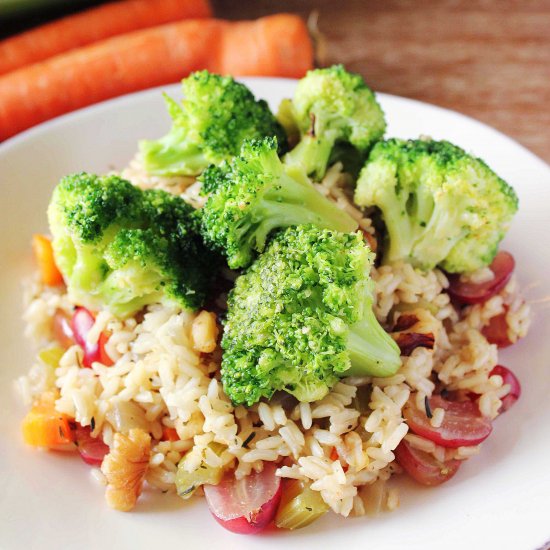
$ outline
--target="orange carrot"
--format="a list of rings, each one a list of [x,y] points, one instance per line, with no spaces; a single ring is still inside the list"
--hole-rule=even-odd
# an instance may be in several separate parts
[[[163,430],[162,439],[164,441],[177,441],[180,439],[177,432],[175,428],[167,427],[168,426],[163,426]]]
[[[36,404],[29,412],[23,421],[22,428],[24,441],[29,445],[48,448],[58,450],[74,450],[74,437],[69,425],[70,419],[67,415],[57,412],[52,405]]]
[[[208,0],[124,0],[91,9],[33,29],[0,42],[0,75],[49,58],[67,51],[87,45],[110,37],[183,19],[211,17],[211,10]]]
[[[56,286],[64,283],[63,278],[55,262],[53,252],[51,241],[46,235],[35,234],[32,239],[33,250],[37,261],[42,281],[45,285],[52,286]]]
[[[220,38],[218,58],[219,69],[215,68],[214,71],[231,74],[237,76],[274,76],[294,78],[300,78],[304,76],[307,70],[313,69],[313,48],[311,38],[303,20],[296,15],[286,14],[280,14],[261,18],[255,21],[234,22],[225,26]]]
[[[150,87],[176,82],[194,70],[203,69],[224,74],[299,77],[312,67],[313,58],[311,42],[304,22],[296,15],[280,14],[253,21],[232,22],[210,19],[185,21],[136,32],[103,41],[19,70],[0,77],[0,141],[48,119],[109,98]]]

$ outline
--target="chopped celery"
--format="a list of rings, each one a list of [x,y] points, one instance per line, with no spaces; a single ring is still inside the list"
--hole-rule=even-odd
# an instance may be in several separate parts
[[[179,462],[175,480],[177,493],[182,499],[187,500],[194,494],[198,487],[206,484],[211,485],[216,485],[220,483],[225,469],[221,466],[217,467],[210,466],[202,462],[198,468],[192,472],[188,472],[185,468],[186,462],[186,456]],[[211,443],[209,446],[219,457],[225,448],[224,446],[216,443]]]
[[[324,501],[320,493],[311,489],[309,485],[302,481],[298,480],[291,480],[284,484],[282,498],[275,519],[275,523],[278,528],[289,529],[297,529],[307,526],[327,512],[329,508],[328,504]]]
[[[59,362],[65,351],[64,349],[58,346],[52,346],[42,350],[38,353],[38,357],[41,362],[46,365],[55,368],[59,367]]]
[[[183,461],[181,461],[176,476],[176,486],[178,495],[183,499],[188,499],[193,495],[197,488],[205,484],[216,485],[220,482],[223,474],[223,470],[220,466],[215,468],[202,463],[198,469],[191,473],[187,472],[183,466]]]
[[[59,362],[65,351],[65,350],[58,346],[52,346],[41,350],[38,354],[38,358],[44,367],[45,381],[47,387],[55,386],[55,371],[59,366]]]
[[[401,302],[393,308],[392,312],[405,312],[414,310],[419,308],[428,310],[432,315],[436,315],[439,310],[438,306],[424,299],[420,299],[415,303],[411,303]],[[391,318],[391,315],[388,317]]]

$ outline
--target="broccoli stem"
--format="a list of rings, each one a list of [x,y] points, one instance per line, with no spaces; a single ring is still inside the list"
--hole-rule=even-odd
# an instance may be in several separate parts
[[[321,137],[306,135],[302,137],[301,141],[285,157],[286,164],[298,164],[302,166],[308,175],[312,175],[314,179],[319,180],[324,176],[335,141],[335,134],[328,132]]]
[[[400,351],[398,346],[388,333],[386,333],[377,320],[370,304],[365,309],[364,318],[351,326],[348,338],[348,350],[352,367],[345,372],[345,376],[367,376],[384,377],[393,375],[401,366]]]
[[[404,207],[393,197],[388,197],[388,201],[381,205],[384,215],[384,220],[388,234],[391,235],[385,256],[385,261],[390,262],[409,257],[412,247],[413,235],[410,220]]]
[[[439,262],[441,257],[447,257],[452,249],[458,241],[465,237],[467,232],[464,226],[461,222],[461,214],[464,207],[456,200],[453,204],[436,205],[424,232],[414,243],[414,254],[416,258],[422,258],[422,263],[420,267],[426,267],[426,268]]]
[[[274,228],[283,228],[295,225],[312,223],[320,227],[348,233],[357,230],[357,222],[335,204],[323,196],[307,181],[303,182],[283,173],[275,183],[269,187],[261,198],[254,210],[254,217],[261,221],[254,229],[257,249],[262,250],[268,235]]]
[[[195,175],[200,174],[209,163],[198,146],[190,142],[186,129],[173,127],[170,133],[157,141],[141,141],[140,146],[145,169],[149,174],[164,176],[179,175],[183,174],[188,175]]]

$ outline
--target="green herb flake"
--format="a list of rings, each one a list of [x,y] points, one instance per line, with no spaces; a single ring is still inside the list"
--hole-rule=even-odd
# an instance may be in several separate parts
[[[194,486],[196,485],[192,485],[184,491],[178,492],[178,494],[180,497],[184,497],[188,495],[194,491],[196,487]]]
[[[424,401],[426,414],[429,419],[431,419],[433,416],[429,402],[429,400],[427,396],[426,395]]]
[[[242,446],[244,448],[248,449],[248,446],[252,440],[253,440],[256,435],[256,432],[254,431],[250,433],[250,434],[243,443]]]

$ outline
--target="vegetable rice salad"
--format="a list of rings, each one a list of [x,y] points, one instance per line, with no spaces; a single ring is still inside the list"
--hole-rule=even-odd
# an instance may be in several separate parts
[[[407,475],[423,485],[436,486],[457,475],[462,463],[479,453],[496,419],[520,397],[520,382],[509,368],[499,364],[498,349],[513,344],[529,330],[529,310],[517,289],[513,255],[498,248],[519,205],[514,190],[479,159],[447,141],[385,139],[386,119],[375,95],[360,77],[338,66],[310,71],[298,84],[293,98],[282,101],[276,116],[241,83],[203,70],[183,80],[183,101],[165,100],[174,124],[161,140],[140,142],[135,160],[119,174],[68,174],[54,188],[47,213],[51,235],[34,235],[33,246],[39,270],[25,289],[27,333],[38,345],[37,363],[16,383],[30,410],[22,423],[23,439],[31,446],[79,454],[103,488],[108,506],[126,512],[138,505],[144,485],[188,499],[204,496],[213,518],[232,532],[253,533],[272,523],[283,529],[303,528],[330,511],[345,516],[374,514],[399,507],[396,476]]]

